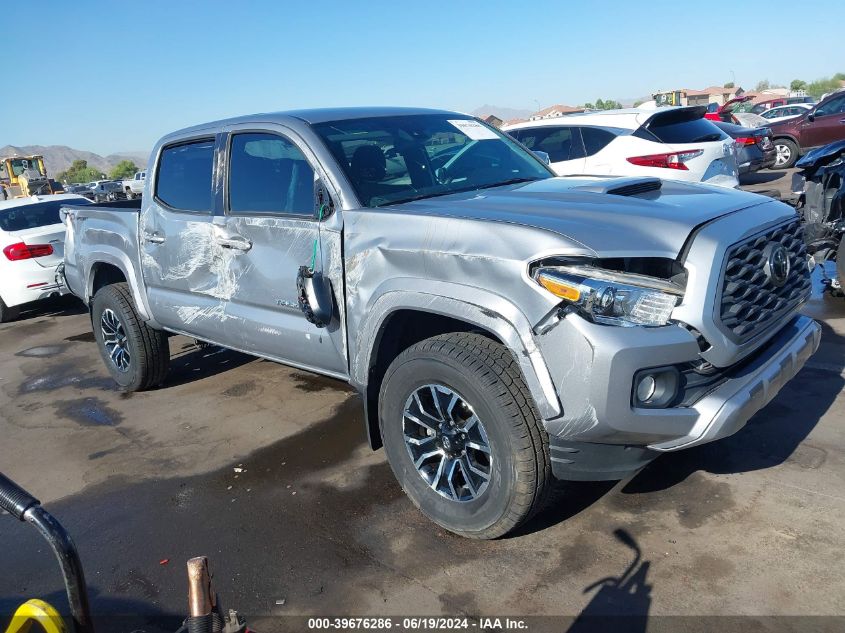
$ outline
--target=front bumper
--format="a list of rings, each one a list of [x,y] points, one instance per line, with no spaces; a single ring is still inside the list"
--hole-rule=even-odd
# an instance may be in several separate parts
[[[821,330],[817,323],[808,317],[795,316],[763,346],[735,367],[727,369],[716,386],[685,406],[646,409],[632,406],[633,377],[639,370],[666,365],[679,365],[701,360],[698,343],[686,329],[676,326],[653,328],[622,328],[592,324],[575,315],[569,315],[556,327],[537,339],[549,367],[565,413],[544,423],[560,462],[555,474],[562,478],[607,479],[638,468],[661,452],[678,450],[722,438],[736,432],[759,410],[772,400],[778,392],[800,369],[818,347]],[[599,460],[629,460],[632,468],[605,463],[565,464],[572,459],[566,453],[598,455]],[[596,445],[614,445],[614,450],[582,450]],[[578,477],[565,476],[565,469],[578,467]]]
[[[695,403],[694,407],[699,413],[699,419],[688,434],[674,440],[653,444],[649,448],[659,451],[674,451],[713,441],[731,435],[741,429],[751,417],[770,402],[778,393],[800,370],[808,359],[819,347],[821,336],[821,328],[813,319],[799,315],[766,346],[766,351],[741,368],[736,376],[731,378],[724,384]]]

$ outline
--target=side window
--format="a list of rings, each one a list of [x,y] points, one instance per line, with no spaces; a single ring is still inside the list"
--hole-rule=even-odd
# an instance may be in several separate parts
[[[240,133],[232,136],[229,165],[229,210],[234,213],[255,213],[312,215],[314,211],[314,172],[302,153],[292,142],[278,135],[266,133]]]
[[[518,140],[531,150],[547,152],[551,162],[559,162],[584,157],[577,134],[573,134],[573,128],[548,126],[544,127],[524,129],[518,130]]]
[[[172,208],[180,210],[211,213],[213,209],[212,184],[214,153],[214,140],[204,140],[195,142],[167,147],[162,151],[157,172],[156,197]]]
[[[581,133],[587,157],[591,156],[599,152],[615,138],[615,134],[605,129],[588,127],[581,127]]]
[[[845,112],[845,94],[836,98],[832,99],[826,103],[817,108],[815,115],[818,116],[822,116],[841,113]]]

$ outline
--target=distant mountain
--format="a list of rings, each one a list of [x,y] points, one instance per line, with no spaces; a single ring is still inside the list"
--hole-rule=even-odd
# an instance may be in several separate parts
[[[74,160],[86,160],[89,166],[99,170],[106,174],[122,160],[131,160],[141,168],[145,168],[149,154],[138,152],[124,152],[112,154],[104,157],[95,153],[71,148],[66,146],[53,145],[49,146],[15,146],[7,145],[0,148],[0,157],[5,157],[17,154],[24,155],[38,154],[43,155],[48,175],[52,177],[70,167]]]
[[[512,119],[526,119],[534,112],[531,110],[503,107],[486,104],[473,110],[470,114],[474,116],[482,116],[492,114],[505,121]]]

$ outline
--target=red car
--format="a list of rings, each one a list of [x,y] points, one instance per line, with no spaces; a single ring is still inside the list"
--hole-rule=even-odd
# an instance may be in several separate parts
[[[788,168],[793,166],[798,158],[813,148],[820,147],[839,140],[845,140],[845,89],[833,93],[800,116],[770,124],[777,154],[775,168]]]
[[[728,123],[738,123],[731,114],[738,105],[752,100],[754,96],[739,96],[726,102],[725,104],[720,106],[716,103],[712,103],[707,106],[707,110],[705,114],[705,118],[715,121],[722,121]]]

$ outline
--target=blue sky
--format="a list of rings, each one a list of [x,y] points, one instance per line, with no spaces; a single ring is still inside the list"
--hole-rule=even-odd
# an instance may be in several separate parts
[[[2,35],[5,68],[0,110],[0,145],[59,144],[102,153],[148,150],[157,138],[174,129],[213,119],[254,112],[338,105],[415,105],[469,111],[484,104],[530,109],[555,103],[578,104],[598,98],[633,98],[669,87],[703,87],[732,80],[747,88],[764,78],[779,84],[798,77],[808,80],[845,71],[841,29],[845,13],[843,0],[742,2],[628,1],[477,2],[316,0],[309,2],[144,0],[133,3],[38,1],[35,18],[28,2],[13,2],[4,8]],[[811,55],[802,46],[812,41]]]

